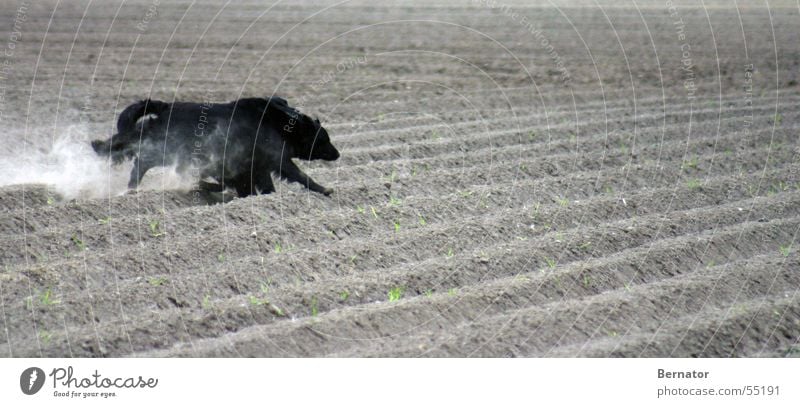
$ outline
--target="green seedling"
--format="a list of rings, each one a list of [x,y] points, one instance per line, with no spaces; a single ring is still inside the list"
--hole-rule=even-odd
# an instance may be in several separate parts
[[[365,213],[365,208],[363,206],[359,205],[357,205],[356,209],[358,213],[363,214]]]
[[[450,288],[448,291],[448,295],[451,296],[456,296],[458,293],[458,289],[456,288]]]
[[[530,141],[533,141],[536,137],[536,133],[535,131],[531,131],[528,133],[528,137]]]
[[[50,288],[49,288],[43,292],[39,294],[39,301],[42,305],[46,306],[50,306],[55,305],[60,303],[60,300],[55,299],[55,297]]]
[[[390,196],[390,199],[389,204],[392,205],[397,206],[401,204],[401,200],[393,196]]]
[[[395,233],[398,233],[400,230],[400,225],[399,220],[395,220],[394,223],[394,229]]]
[[[46,201],[47,205],[53,205],[55,202],[54,198],[52,196],[48,196]]]
[[[109,223],[111,219],[110,217],[105,217],[107,218],[99,219],[98,218],[98,222],[103,225],[105,225]]]
[[[358,255],[354,255],[356,254],[353,255],[349,257],[349,262],[353,265],[355,265],[355,262],[358,257]]]
[[[568,206],[569,202],[570,201],[566,198],[561,198],[559,199],[558,200],[558,204],[563,207],[564,207]]]
[[[584,287],[588,288],[590,284],[590,280],[589,276],[585,274],[583,277],[583,283]]]
[[[41,330],[39,333],[39,337],[44,344],[47,345],[50,343],[53,337],[53,333],[50,332],[45,330]]]
[[[466,190],[468,191],[459,191],[458,194],[463,198],[467,198],[473,195],[473,191],[472,191]]]
[[[391,289],[390,289],[388,293],[388,298],[389,302],[392,302],[400,300],[404,292],[404,288],[400,287],[395,287]]]
[[[588,242],[583,243],[577,247],[582,250],[586,250],[590,248],[592,244],[592,242],[590,241],[586,241]]]
[[[433,130],[431,133],[431,137],[435,140],[440,140],[441,137],[438,131],[437,130]]]
[[[447,259],[448,258],[450,258],[454,256],[454,252],[452,248],[453,247],[449,248],[446,254]]]
[[[165,233],[160,230],[160,225],[159,221],[154,219],[149,222],[150,233],[152,237],[158,237],[164,235],[164,234]]]
[[[343,301],[347,301],[350,295],[349,291],[346,289],[339,293],[339,298]]]
[[[259,306],[260,305],[265,304],[264,300],[258,298],[258,297],[251,295],[250,296],[249,294],[248,299],[251,305],[255,306]]]
[[[606,185],[604,189],[605,193],[610,195],[614,193],[613,189],[610,185]]]
[[[376,210],[373,206],[370,206],[371,212],[374,218],[377,219],[379,218],[378,214]]]
[[[282,252],[282,247],[280,243],[276,243],[274,247],[274,248],[275,253],[279,253],[278,254]]]
[[[791,245],[783,245],[779,247],[780,254],[781,253],[784,257],[788,257],[790,253],[791,247]]]
[[[211,307],[210,295],[208,294],[206,294],[203,299],[202,302],[202,308],[205,309],[210,309]]]
[[[312,297],[311,304],[311,314],[314,318],[315,317],[317,316],[319,312],[318,307],[318,302],[316,298],[317,297]]]
[[[389,183],[394,183],[397,178],[397,173],[395,169],[392,169],[391,173],[383,178]]]
[[[685,170],[689,168],[693,169],[697,169],[698,165],[699,162],[697,157],[696,156],[691,159],[687,161],[684,161],[681,165],[681,170]]]
[[[167,282],[167,279],[163,277],[152,277],[148,278],[148,283],[154,287],[161,286]]]
[[[782,122],[783,116],[779,113],[777,114],[775,114],[774,121],[775,125],[780,126]]]
[[[380,113],[377,118],[378,121],[381,122],[385,119],[385,115],[384,113]]]
[[[217,257],[218,261],[220,262],[224,262],[225,260],[225,255],[223,253],[219,253]]]
[[[82,251],[86,249],[86,244],[79,238],[78,238],[77,234],[73,234],[71,238],[71,241],[78,247],[80,251]]]
[[[427,223],[426,219],[421,215],[418,215],[419,220],[419,224],[422,226],[425,226]]]
[[[695,178],[696,179],[692,179],[687,182],[687,187],[690,189],[696,189],[700,187],[701,186],[701,182],[700,180]]]
[[[262,293],[266,295],[267,294],[269,293],[271,286],[271,279],[267,279],[266,281],[261,281],[259,286]]]
[[[432,289],[427,289],[424,293],[425,296],[427,297],[431,297],[432,295]]]
[[[550,269],[554,269],[556,266],[556,261],[553,259],[549,258],[545,258],[545,260],[547,264]]]

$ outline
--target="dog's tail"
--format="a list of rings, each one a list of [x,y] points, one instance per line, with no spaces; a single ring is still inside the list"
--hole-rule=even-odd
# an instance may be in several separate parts
[[[134,151],[130,148],[133,144],[130,144],[138,139],[138,132],[133,131],[115,135],[107,140],[95,140],[91,141],[91,146],[98,155],[103,156],[108,156],[112,158],[113,163],[117,164],[121,162],[126,158],[132,158]]]
[[[146,99],[133,104],[125,108],[120,114],[117,124],[117,131],[120,134],[134,130],[136,122],[142,117],[151,114],[158,116],[170,107],[168,103],[149,99]]]
[[[136,123],[140,118],[150,114],[158,116],[170,107],[168,103],[146,99],[133,104],[125,108],[120,114],[117,124],[118,133],[107,140],[93,140],[90,145],[98,155],[111,157],[114,163],[119,163],[126,158],[132,158],[135,154],[131,147],[140,137],[140,132],[136,128]]]

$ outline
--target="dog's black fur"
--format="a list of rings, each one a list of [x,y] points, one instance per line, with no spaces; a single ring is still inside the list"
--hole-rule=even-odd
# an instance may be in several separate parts
[[[153,167],[176,165],[179,171],[185,171],[189,166],[200,179],[200,184],[204,189],[221,191],[227,186],[234,187],[240,197],[260,193],[264,194],[275,191],[270,173],[275,173],[286,180],[297,182],[316,192],[330,195],[333,191],[316,183],[293,163],[291,158],[337,160],[340,154],[331,143],[327,132],[319,122],[289,106],[286,100],[278,97],[265,98],[247,98],[223,104],[177,102],[169,103],[148,99],[128,106],[119,116],[116,134],[108,140],[93,140],[91,145],[99,155],[110,156],[115,164],[127,158],[135,159],[128,186],[134,190],[146,172]],[[203,181],[210,177],[220,184],[215,184]]]

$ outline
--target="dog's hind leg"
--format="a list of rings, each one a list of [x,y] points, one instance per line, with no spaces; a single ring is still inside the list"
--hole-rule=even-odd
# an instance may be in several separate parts
[[[275,188],[273,182],[271,174],[267,171],[260,174],[256,182],[256,186],[260,194],[267,194],[275,192]]]
[[[146,160],[142,160],[141,157],[137,157],[134,162],[134,165],[131,171],[128,187],[130,189],[136,189],[138,186],[142,178],[148,170],[158,165],[157,164]]]
[[[254,195],[257,194],[254,181],[250,173],[244,173],[238,175],[232,179],[232,184],[235,188],[239,197],[246,197],[250,195]]]
[[[287,159],[282,162],[280,172],[280,176],[289,181],[300,183],[309,189],[313,191],[321,193],[327,196],[333,193],[333,189],[324,187],[318,184],[293,163],[292,161]]]

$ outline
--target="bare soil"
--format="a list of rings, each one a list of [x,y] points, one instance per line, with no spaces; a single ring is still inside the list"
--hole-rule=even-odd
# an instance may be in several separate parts
[[[47,2],[2,5],[10,40],[17,17],[17,37],[3,82],[1,168],[15,173],[0,188],[0,355],[11,357],[197,356],[406,356],[779,357],[800,355],[800,167],[799,8],[791,2],[741,2],[711,2],[706,9],[683,4],[671,14],[663,2],[552,2],[538,8],[511,1],[508,8],[488,8],[484,2],[403,2],[394,4],[305,2],[294,4],[161,2],[149,16],[150,2]],[[277,193],[241,199],[193,191],[191,179],[166,170],[148,174],[140,192],[124,193],[130,162],[113,168],[88,151],[88,140],[110,136],[119,111],[137,99],[230,101],[239,97],[280,95],[323,121],[342,156],[336,163],[299,162],[315,180],[336,190],[330,198],[278,181]]]

